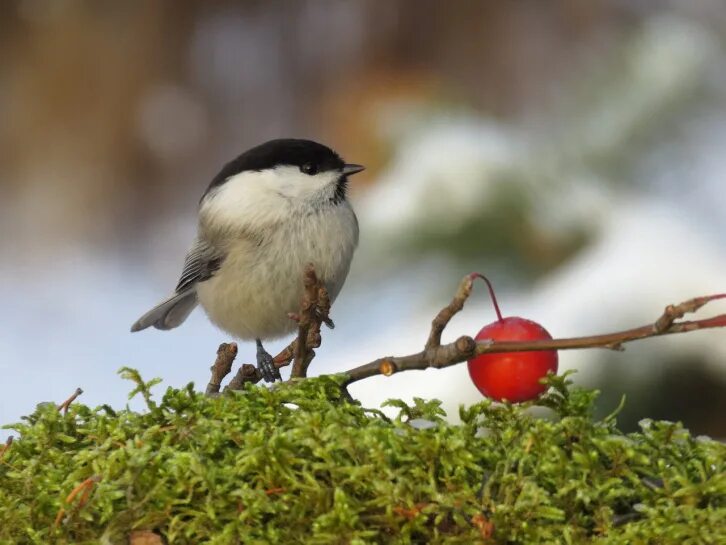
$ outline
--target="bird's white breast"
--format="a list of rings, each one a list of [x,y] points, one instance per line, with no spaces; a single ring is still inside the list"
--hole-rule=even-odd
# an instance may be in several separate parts
[[[318,275],[327,286],[332,300],[338,295],[347,275],[358,238],[358,227],[354,212],[345,200],[337,205],[329,204],[319,209],[305,206],[291,206],[285,215],[259,229],[241,223],[239,230],[232,229],[222,237],[226,256],[220,268],[211,279],[200,283],[197,288],[199,302],[215,325],[241,339],[267,339],[281,336],[292,331],[297,326],[287,315],[291,312],[298,312],[303,289],[303,272],[307,263],[313,263]],[[258,216],[265,213],[257,210]]]

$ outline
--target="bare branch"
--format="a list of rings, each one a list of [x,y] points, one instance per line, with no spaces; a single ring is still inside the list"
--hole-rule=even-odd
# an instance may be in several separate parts
[[[678,305],[668,305],[665,309],[661,317],[655,322],[654,327],[655,331],[660,333],[667,330],[673,324],[675,320],[682,318],[686,313],[693,313],[709,302],[714,300],[726,298],[726,294],[719,294],[710,296],[696,297]]]
[[[294,357],[296,346],[296,340],[293,340],[290,344],[283,349],[278,355],[273,358],[273,363],[278,369],[286,366],[290,364]]]
[[[212,373],[211,379],[206,388],[206,395],[214,395],[219,393],[223,379],[231,372],[232,366],[238,352],[238,345],[234,343],[223,343],[219,345],[216,359],[213,365],[210,369]]]
[[[225,390],[239,390],[243,389],[245,383],[258,383],[263,378],[257,367],[251,364],[242,364],[235,375],[225,388]]]
[[[308,364],[312,358],[311,349],[307,346],[308,334],[313,324],[313,318],[314,310],[318,300],[317,279],[314,268],[311,263],[306,266],[304,277],[304,292],[299,315],[298,316],[298,333],[294,350],[294,354],[293,367],[291,373],[291,377],[305,377]]]
[[[486,341],[476,342],[471,336],[462,336],[454,342],[444,345],[440,344],[441,334],[451,318],[460,311],[471,292],[473,276],[469,275],[462,280],[452,301],[438,313],[437,317],[433,320],[431,334],[424,350],[411,355],[396,357],[384,357],[354,368],[346,372],[347,377],[346,385],[376,375],[388,376],[401,371],[448,367],[465,361],[481,354],[512,352],[597,348],[622,350],[622,344],[647,338],[688,332],[697,330],[726,327],[726,314],[700,320],[676,322],[687,313],[696,311],[710,301],[726,298],[726,294],[715,295],[696,298],[677,305],[669,305],[655,323],[609,334],[559,339],[528,341]]]
[[[439,312],[432,321],[429,336],[423,351],[411,355],[384,357],[346,371],[347,379],[344,386],[375,375],[389,376],[401,371],[449,367],[483,354],[493,353],[598,348],[622,351],[625,343],[653,337],[705,329],[726,327],[726,314],[705,319],[689,321],[677,321],[689,313],[695,312],[709,302],[718,299],[726,299],[726,293],[695,298],[676,305],[668,305],[661,316],[652,324],[604,335],[532,341],[475,341],[471,336],[463,336],[452,343],[441,345],[441,336],[451,319],[462,310],[472,291],[474,278],[482,278],[486,283],[498,314],[501,318],[491,286],[488,280],[475,272],[462,279],[451,302]],[[325,324],[332,328],[333,324],[329,317],[330,299],[326,287],[318,278],[313,265],[309,263],[304,272],[304,291],[299,313],[291,313],[290,318],[298,323],[298,336],[274,358],[274,364],[278,369],[293,363],[291,378],[302,378],[307,376],[308,367],[315,355],[314,349],[321,345],[321,325]],[[224,343],[218,348],[217,359],[212,367],[212,378],[207,387],[207,395],[213,395],[219,392],[222,380],[229,374],[237,352],[237,345]],[[257,383],[263,378],[255,365],[243,364],[225,389],[240,390],[247,383]],[[77,394],[58,408],[67,407]]]
[[[456,293],[451,302],[439,312],[432,322],[430,334],[425,348],[429,350],[440,346],[441,342],[441,336],[445,328],[453,317],[455,315],[462,310],[464,304],[472,292],[473,282],[475,275],[471,274],[464,277],[459,285]]]
[[[293,366],[290,377],[298,378],[306,376],[308,367],[315,355],[314,348],[320,347],[321,341],[320,325],[324,323],[330,327],[335,327],[329,317],[330,305],[330,299],[326,286],[318,279],[313,265],[308,263],[304,275],[304,293],[299,314],[292,317],[298,321],[298,336],[290,345],[274,358],[275,364],[278,368],[288,364],[292,358]]]

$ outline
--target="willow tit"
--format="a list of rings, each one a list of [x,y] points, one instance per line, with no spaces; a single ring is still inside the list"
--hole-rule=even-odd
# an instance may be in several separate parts
[[[303,291],[302,274],[306,263],[313,263],[318,276],[328,289],[331,301],[338,295],[347,276],[359,235],[357,218],[346,197],[348,177],[363,170],[363,166],[345,163],[332,149],[313,141],[296,139],[281,139],[270,141],[248,150],[224,166],[211,182],[201,199],[199,209],[198,233],[186,257],[181,275],[174,293],[140,318],[131,328],[132,333],[153,326],[161,331],[178,327],[199,303],[214,324],[239,339],[257,341],[257,364],[267,382],[281,378],[270,357],[262,346],[261,339],[272,339],[291,332],[296,326],[287,314],[298,311]]]

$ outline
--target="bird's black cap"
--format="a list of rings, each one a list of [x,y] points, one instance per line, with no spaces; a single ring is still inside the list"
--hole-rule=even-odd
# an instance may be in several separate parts
[[[280,166],[294,166],[302,168],[310,165],[318,172],[343,169],[345,163],[333,150],[317,142],[301,139],[276,139],[264,143],[250,149],[225,165],[220,172],[216,175],[207,189],[207,193],[214,188],[220,186],[229,178],[244,171],[259,171]]]

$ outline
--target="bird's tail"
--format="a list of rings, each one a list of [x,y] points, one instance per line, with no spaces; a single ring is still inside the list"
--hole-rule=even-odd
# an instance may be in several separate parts
[[[147,328],[151,326],[161,330],[168,330],[181,325],[198,303],[196,291],[193,289],[181,293],[177,293],[160,303],[145,314],[131,326],[131,332],[139,331]]]

